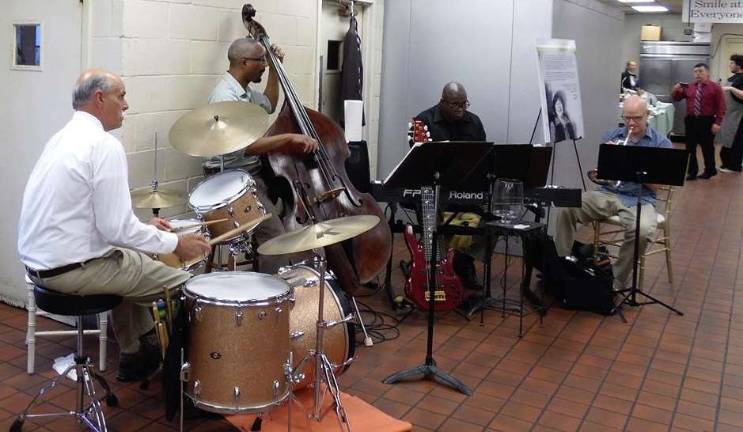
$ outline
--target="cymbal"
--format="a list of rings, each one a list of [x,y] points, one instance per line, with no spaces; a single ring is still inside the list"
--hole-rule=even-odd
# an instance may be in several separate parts
[[[141,189],[135,190],[131,192],[132,205],[136,208],[143,208],[156,209],[173,207],[185,203],[185,196],[182,192],[165,189],[160,189],[153,191],[151,187],[147,187]]]
[[[191,156],[208,157],[227,154],[246,147],[257,139],[263,136],[270,124],[270,119],[264,109],[255,104],[243,102],[221,102],[211,104],[195,109],[179,118],[170,130],[169,137],[171,145],[178,150]]]
[[[258,253],[265,255],[276,255],[300,252],[314,249],[338,243],[349,239],[368,231],[379,223],[380,219],[374,215],[361,215],[333,219],[300,228],[273,238],[259,246]]]

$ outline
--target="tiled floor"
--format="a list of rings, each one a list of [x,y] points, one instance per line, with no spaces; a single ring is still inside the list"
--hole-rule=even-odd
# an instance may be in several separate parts
[[[399,338],[359,350],[359,359],[340,379],[345,389],[392,415],[413,422],[415,430],[470,431],[490,430],[581,431],[625,430],[642,431],[668,430],[721,431],[743,430],[743,297],[735,291],[743,288],[741,244],[743,229],[743,175],[721,173],[715,179],[692,182],[676,195],[673,228],[675,287],[668,286],[663,260],[659,255],[649,261],[646,286],[656,295],[685,311],[681,318],[656,305],[626,310],[627,325],[619,319],[552,308],[541,327],[533,317],[527,320],[528,331],[522,339],[517,338],[518,319],[488,311],[484,324],[468,322],[453,312],[439,317],[436,325],[435,356],[439,366],[469,385],[475,393],[469,398],[428,381],[384,386],[380,381],[390,373],[423,362],[425,351],[425,316],[415,312],[399,326]],[[26,317],[24,311],[2,305],[0,315],[0,429],[6,429],[46,376],[51,376],[49,359],[71,352],[73,339],[38,344],[37,375],[26,376],[24,336]],[[175,425],[165,420],[158,382],[145,391],[134,385],[121,385],[111,378],[122,406],[106,410],[112,430],[172,430]],[[25,430],[78,430],[67,419],[50,422],[27,423]],[[220,420],[195,420],[186,424],[190,430],[229,430],[231,426]],[[48,405],[68,407],[73,402],[73,389],[67,382]],[[390,312],[382,293],[362,300]],[[112,342],[108,376],[115,374],[116,348]],[[396,240],[396,262],[407,254],[400,239]],[[399,271],[395,268],[394,287],[402,287]],[[503,259],[497,257],[495,268],[499,269]],[[44,327],[59,326],[45,321]]]

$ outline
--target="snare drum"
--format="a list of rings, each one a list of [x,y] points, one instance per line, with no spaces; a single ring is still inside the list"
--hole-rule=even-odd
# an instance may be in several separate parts
[[[294,365],[295,368],[309,352],[315,350],[317,335],[317,325],[319,298],[319,273],[310,266],[301,264],[279,269],[278,276],[287,281],[294,290],[295,301],[292,306],[290,317],[290,334]],[[347,369],[349,360],[353,358],[355,351],[355,326],[352,321],[324,330],[323,350],[330,361],[338,366],[335,374],[340,375]],[[326,279],[323,314],[325,321],[340,321],[353,312],[350,305],[334,276],[326,271]],[[315,373],[315,361],[313,357],[306,363],[302,372],[306,377],[294,386],[295,391],[306,387],[314,381]]]
[[[178,234],[189,234],[204,233],[204,229],[201,220],[193,218],[189,219],[173,219],[169,221],[172,231]],[[156,256],[158,260],[171,267],[178,268],[187,271],[195,271],[204,261],[203,257],[194,259],[187,262],[182,261],[173,253]]]
[[[291,289],[285,281],[274,276],[250,272],[222,272],[199,275],[186,282],[184,288],[189,321],[188,378],[186,393],[197,407],[208,411],[225,414],[264,412],[282,403],[290,393],[285,374],[285,367],[289,360],[289,311],[292,294]]]
[[[171,231],[181,234],[203,233],[203,225],[201,220],[196,218],[192,218],[188,219],[173,219],[169,220],[171,227]]]
[[[216,174],[199,183],[189,196],[189,206],[205,221],[224,219],[230,220],[218,223],[209,226],[208,229],[212,237],[216,237],[238,227],[249,223],[266,214],[265,208],[258,198],[255,182],[247,172],[240,170],[231,170]]]

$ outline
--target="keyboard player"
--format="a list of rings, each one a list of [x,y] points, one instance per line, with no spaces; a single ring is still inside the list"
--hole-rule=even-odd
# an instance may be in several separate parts
[[[465,88],[460,82],[449,82],[443,88],[440,102],[418,114],[417,119],[421,120],[428,126],[432,141],[486,141],[486,133],[478,116],[466,109],[470,106]],[[474,264],[474,257],[482,261],[485,255],[485,245],[481,237],[473,236],[471,240],[457,236],[447,236],[447,243],[456,250],[453,264],[455,272],[461,279],[465,289],[481,290],[482,286],[478,279]],[[461,213],[456,219],[466,221],[470,227],[476,226],[480,219],[479,215],[468,213]]]

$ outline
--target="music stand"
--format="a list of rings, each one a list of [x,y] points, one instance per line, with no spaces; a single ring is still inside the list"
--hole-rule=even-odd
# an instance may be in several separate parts
[[[440,187],[455,188],[464,185],[483,159],[487,157],[493,147],[489,142],[428,142],[415,144],[385,180],[385,187],[412,188],[420,188],[424,186],[432,186],[434,193],[434,212],[438,220],[438,208]],[[383,380],[384,384],[393,384],[399,381],[408,381],[429,378],[436,382],[450,387],[466,395],[472,395],[472,391],[460,381],[437,368],[433,355],[433,342],[436,278],[438,271],[437,265],[430,265],[429,286],[427,349],[425,362],[421,365],[394,373]],[[431,263],[437,263],[437,224],[434,224],[431,239]],[[473,178],[474,183],[482,179]]]
[[[660,184],[672,186],[683,186],[688,162],[688,154],[685,150],[653,147],[633,146],[622,146],[611,144],[600,144],[598,167],[598,178],[609,180],[635,182],[640,184],[647,183]],[[639,244],[642,201],[642,188],[638,188],[635,223],[632,282],[631,287],[618,291],[623,297],[612,310],[612,314],[624,304],[631,306],[638,306],[652,304],[658,304],[679,315],[684,315],[681,311],[663,302],[639,289],[638,285]],[[637,302],[637,294],[644,296],[649,301]]]

